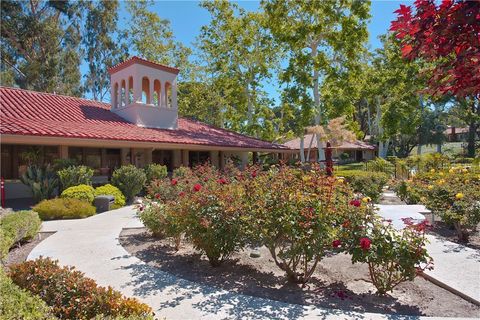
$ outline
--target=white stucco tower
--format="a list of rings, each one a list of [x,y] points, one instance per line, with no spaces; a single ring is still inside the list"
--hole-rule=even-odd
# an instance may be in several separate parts
[[[130,122],[142,127],[169,129],[176,129],[178,125],[177,86],[176,79],[179,69],[159,64],[135,56],[117,65],[108,70],[111,78],[111,111]]]

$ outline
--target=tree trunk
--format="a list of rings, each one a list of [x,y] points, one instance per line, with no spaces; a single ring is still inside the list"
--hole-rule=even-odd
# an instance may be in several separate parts
[[[304,135],[302,135],[300,139],[300,159],[302,164],[305,163],[305,159],[304,146]]]
[[[476,153],[475,146],[475,140],[477,132],[476,132],[479,126],[478,122],[473,119],[475,119],[474,117],[469,124],[468,140],[467,149],[467,156],[473,158],[474,158]],[[477,102],[479,105],[475,106],[475,101],[479,99],[477,99],[473,98],[471,104],[471,110],[474,115],[476,113],[479,117],[480,115],[480,103],[478,100]]]
[[[322,112],[320,103],[319,88],[319,70],[314,66],[313,77],[313,86],[314,106],[317,113],[315,117],[315,125],[320,125]],[[318,134],[314,134],[317,140],[318,158],[318,162],[321,162],[325,160],[325,150],[323,149],[323,145]],[[311,45],[311,57],[313,61],[316,59],[317,55],[318,46],[318,42],[314,41]]]

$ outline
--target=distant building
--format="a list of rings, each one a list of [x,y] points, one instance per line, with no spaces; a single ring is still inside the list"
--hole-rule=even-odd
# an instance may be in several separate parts
[[[460,128],[452,126],[448,126],[444,133],[446,135],[448,143],[449,142],[466,142],[468,139],[469,128],[468,127],[464,127]],[[479,140],[480,138],[480,128],[478,129],[477,130],[475,140]]]
[[[339,162],[357,162],[375,159],[376,147],[362,141],[356,140],[357,141],[350,142],[344,141],[340,146],[333,146],[333,158]],[[283,145],[291,150],[281,154],[283,160],[300,160],[300,138],[296,138],[286,142]],[[312,139],[313,134],[308,134],[304,136],[304,150],[306,161],[312,162],[316,162],[318,158],[318,153],[317,142],[315,138],[313,139],[309,159],[307,157],[310,142]]]

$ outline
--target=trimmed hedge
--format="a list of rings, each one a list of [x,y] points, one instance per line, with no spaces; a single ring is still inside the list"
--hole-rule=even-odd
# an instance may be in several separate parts
[[[66,189],[61,193],[61,197],[64,198],[70,198],[77,199],[90,203],[92,203],[94,199],[95,195],[95,191],[93,187],[89,185],[81,184],[82,185],[73,186]]]
[[[5,273],[0,266],[0,319],[44,320],[52,320],[56,319],[51,313],[50,308],[38,297],[20,288],[12,282],[12,281]]]
[[[378,172],[370,172],[358,170],[350,170],[348,171],[341,171],[335,172],[336,176],[344,177],[354,190],[356,192],[362,193],[366,196],[370,197],[374,202],[378,201],[382,193],[382,189],[384,188],[388,181],[389,177],[386,173]]]
[[[126,317],[133,316],[148,318],[152,316],[152,311],[149,306],[140,302],[134,298],[128,298],[110,287],[107,288],[98,286],[94,280],[86,277],[82,272],[76,270],[72,267],[59,267],[58,262],[47,258],[40,258],[33,261],[27,261],[16,266],[9,274],[13,282],[20,287],[40,296],[52,309],[53,314],[62,319],[91,319],[99,315],[107,317],[113,317],[122,316]]]
[[[105,184],[107,185],[100,186],[96,188],[94,192],[95,196],[106,195],[112,195],[115,197],[115,201],[113,207],[112,205],[112,209],[117,209],[122,207],[125,206],[126,202],[125,196],[123,194],[118,188],[110,184]]]
[[[36,205],[33,210],[37,212],[42,220],[67,219],[72,219],[85,218],[94,215],[96,211],[95,207],[88,203],[84,201],[76,199],[64,198],[57,198],[49,200],[45,200]]]
[[[17,243],[31,239],[40,231],[41,221],[38,214],[32,211],[18,211],[16,212],[9,213],[0,219],[0,260],[5,257],[12,246]]]

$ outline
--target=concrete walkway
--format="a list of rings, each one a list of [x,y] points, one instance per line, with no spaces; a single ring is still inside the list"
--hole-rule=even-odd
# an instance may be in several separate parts
[[[28,259],[34,259],[40,256],[47,256],[58,260],[63,265],[73,265],[103,286],[109,285],[129,296],[134,296],[153,307],[158,317],[170,319],[363,319],[435,319],[426,317],[409,317],[398,315],[386,315],[370,313],[362,313],[331,309],[322,309],[314,307],[291,304],[239,294],[200,285],[174,276],[147,265],[135,257],[128,254],[118,242],[118,236],[123,228],[141,227],[141,223],[135,218],[133,207],[127,207],[80,220],[44,222],[43,231],[57,231],[38,245],[29,255]]]
[[[425,270],[426,278],[474,303],[480,305],[480,251],[430,235],[428,235],[427,251],[434,260],[434,270]],[[402,218],[411,218],[415,221],[419,222],[426,219],[422,213],[430,212],[422,205],[377,205],[379,215],[386,219],[390,219],[396,229],[402,229],[404,226]]]

